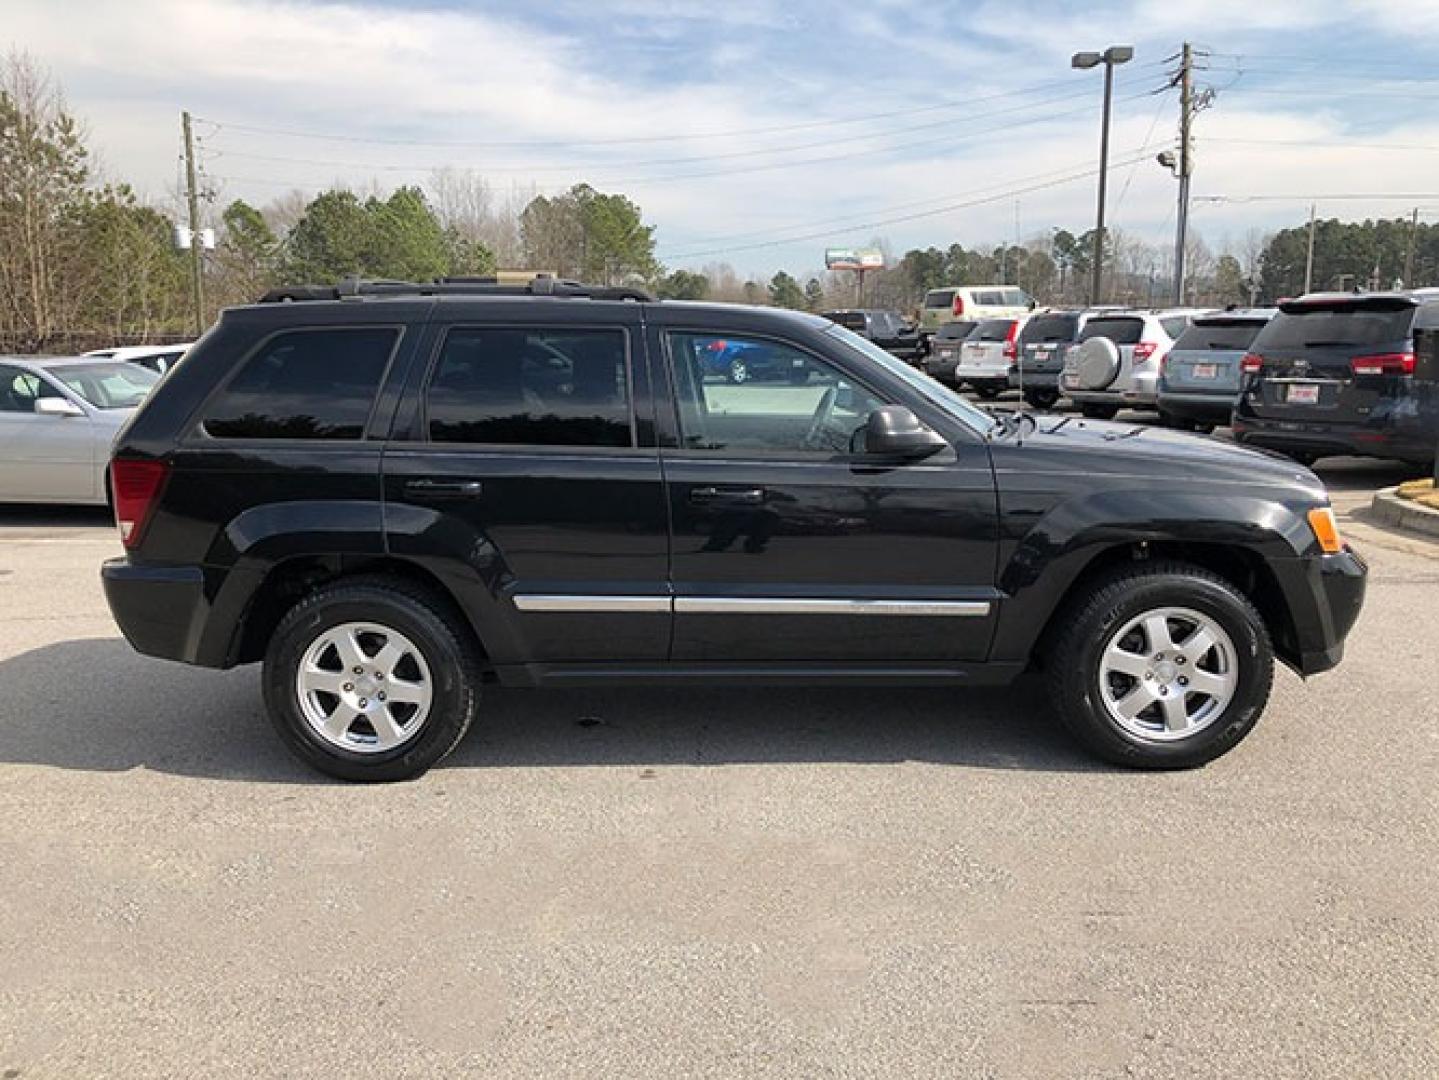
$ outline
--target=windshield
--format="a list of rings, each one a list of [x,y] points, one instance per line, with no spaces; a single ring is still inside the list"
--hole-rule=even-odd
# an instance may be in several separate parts
[[[980,410],[963,397],[928,376],[921,373],[871,342],[838,325],[830,325],[825,332],[901,379],[927,399],[957,418],[979,433],[988,435],[998,423],[988,414]]]
[[[1253,343],[1256,352],[1273,349],[1299,349],[1325,346],[1359,348],[1400,342],[1408,338],[1415,309],[1407,306],[1396,310],[1392,307],[1356,305],[1283,311],[1271,321]]]
[[[1088,321],[1078,337],[1081,342],[1097,337],[1107,337],[1117,345],[1130,345],[1139,343],[1145,323],[1142,318],[1128,317],[1098,317]]]
[[[105,363],[65,365],[45,368],[48,374],[95,408],[104,409],[128,408],[137,406],[159,379],[159,375],[149,369],[126,362],[105,362]]]
[[[1074,314],[1045,314],[1033,317],[1025,326],[1019,339],[1021,344],[1060,342],[1071,342],[1076,335],[1079,318]]]
[[[1192,323],[1179,337],[1174,347],[1174,351],[1204,350],[1209,351],[1243,351],[1247,349],[1264,325],[1263,321],[1235,321],[1222,322],[1207,321]]]

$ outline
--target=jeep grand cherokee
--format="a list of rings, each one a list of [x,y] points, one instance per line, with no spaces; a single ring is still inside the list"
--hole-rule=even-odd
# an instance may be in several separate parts
[[[991,415],[849,331],[817,316],[765,308],[652,301],[643,294],[539,279],[531,285],[358,283],[282,290],[253,306],[230,309],[157,388],[118,440],[111,467],[115,510],[125,554],[102,568],[109,604],[125,636],[140,653],[218,668],[264,660],[263,693],[278,734],[304,761],[344,779],[383,780],[416,776],[444,757],[483,712],[482,687],[612,685],[619,682],[997,684],[1042,668],[1060,719],[1097,755],[1141,767],[1196,766],[1234,747],[1257,722],[1269,694],[1274,656],[1306,675],[1334,667],[1362,602],[1366,567],[1340,540],[1324,489],[1308,469],[1257,452],[1158,429],[1021,414]],[[714,341],[755,347],[800,379],[733,383],[704,363]]]

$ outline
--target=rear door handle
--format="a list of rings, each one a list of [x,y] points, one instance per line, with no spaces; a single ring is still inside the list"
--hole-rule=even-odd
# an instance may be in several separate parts
[[[706,504],[720,503],[750,505],[760,505],[764,502],[765,492],[763,488],[722,488],[710,486],[692,488],[689,497],[690,502]]]
[[[483,492],[483,483],[475,480],[463,480],[445,481],[430,479],[408,480],[405,485],[406,492],[420,498],[442,499],[447,498],[478,498]]]

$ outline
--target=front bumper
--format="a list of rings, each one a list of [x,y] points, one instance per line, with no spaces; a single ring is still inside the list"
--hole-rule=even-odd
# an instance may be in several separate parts
[[[1295,560],[1294,579],[1287,583],[1296,638],[1293,654],[1283,657],[1300,675],[1312,675],[1335,668],[1343,658],[1345,640],[1361,612],[1366,590],[1367,565],[1358,554],[1347,548],[1343,552],[1321,556],[1316,559]],[[1295,596],[1294,589],[1300,590],[1301,595]]]

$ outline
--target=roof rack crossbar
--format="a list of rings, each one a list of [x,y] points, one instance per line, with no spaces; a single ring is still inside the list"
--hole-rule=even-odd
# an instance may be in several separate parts
[[[476,277],[438,278],[431,282],[413,282],[346,278],[332,286],[305,285],[287,286],[270,290],[259,299],[260,303],[336,300],[369,296],[546,296],[603,300],[625,300],[639,302],[654,302],[655,298],[645,290],[628,286],[596,286],[546,276],[538,276],[527,283],[501,283],[496,278]]]

